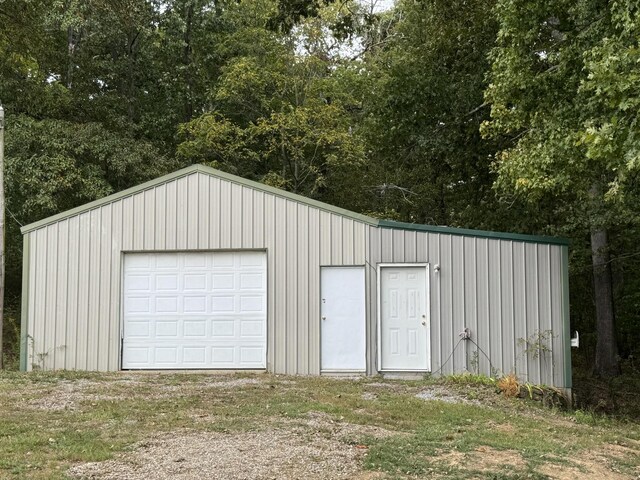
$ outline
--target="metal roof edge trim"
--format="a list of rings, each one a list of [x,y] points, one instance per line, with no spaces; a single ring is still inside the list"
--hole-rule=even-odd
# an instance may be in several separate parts
[[[373,226],[378,226],[378,220],[370,217],[290,192],[224,172],[199,164],[195,164],[172,173],[168,174],[116,193],[104,197],[28,224],[21,228],[21,233],[25,234],[37,229],[100,207],[101,206],[138,193],[175,179],[199,172],[241,185],[263,191],[284,198],[296,201],[325,211],[357,220]]]
[[[540,236],[524,234],[478,230],[452,227],[438,226],[398,222],[389,220],[379,220],[379,227],[418,231],[476,237],[527,242],[570,246],[570,240],[560,237]]]

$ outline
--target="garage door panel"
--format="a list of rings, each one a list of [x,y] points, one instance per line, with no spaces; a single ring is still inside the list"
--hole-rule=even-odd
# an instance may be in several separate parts
[[[262,252],[172,252],[168,253],[138,253],[125,255],[123,304],[124,322],[123,355],[122,364],[124,369],[236,368],[266,368],[266,254]]]

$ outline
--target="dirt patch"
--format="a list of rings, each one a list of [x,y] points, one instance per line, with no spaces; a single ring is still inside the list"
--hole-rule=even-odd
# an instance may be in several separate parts
[[[279,429],[266,431],[228,434],[216,433],[183,434],[170,437],[161,437],[139,444],[130,454],[120,454],[116,459],[104,462],[83,464],[71,468],[68,473],[72,478],[145,480],[149,478],[160,479],[176,478],[181,479],[209,478],[214,479],[318,479],[377,478],[360,470],[361,459],[366,453],[366,449],[358,445],[348,445],[335,438],[315,432],[302,432],[297,429]]]
[[[512,450],[499,450],[486,446],[481,446],[470,452],[464,452],[454,451],[438,453],[436,460],[449,466],[453,466],[465,470],[469,470],[485,472],[494,472],[502,469],[506,469],[520,471],[526,467],[526,463],[518,451]]]
[[[640,478],[640,467],[636,466],[634,474],[623,473],[616,467],[612,457],[618,460],[625,460],[637,458],[639,451],[635,449],[620,445],[604,445],[599,451],[588,451],[570,460],[571,464],[545,464],[537,470],[552,479],[557,480],[572,480],[576,478],[592,478],[614,480],[627,480]]]

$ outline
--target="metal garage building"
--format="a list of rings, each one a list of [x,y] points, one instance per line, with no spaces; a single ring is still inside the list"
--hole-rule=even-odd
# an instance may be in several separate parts
[[[399,223],[374,219],[205,167],[197,165],[24,227],[24,246],[21,368],[97,370],[144,369],[260,369],[291,374],[406,372],[454,373],[466,370],[489,374],[515,371],[522,380],[571,388],[568,294],[567,242],[561,239]],[[545,347],[534,352],[532,346],[542,335]]]

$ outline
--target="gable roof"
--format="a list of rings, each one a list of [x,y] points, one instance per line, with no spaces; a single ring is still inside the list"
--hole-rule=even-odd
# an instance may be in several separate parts
[[[315,208],[359,221],[376,227],[469,236],[549,244],[568,245],[569,241],[563,238],[487,231],[448,227],[397,222],[388,220],[380,220],[361,214],[280,189],[258,182],[250,180],[202,165],[197,164],[185,168],[102,198],[26,225],[21,228],[21,233],[25,234],[37,229],[56,222],[97,208],[101,206],[155,187],[166,182],[198,172],[247,187],[301,203]]]

